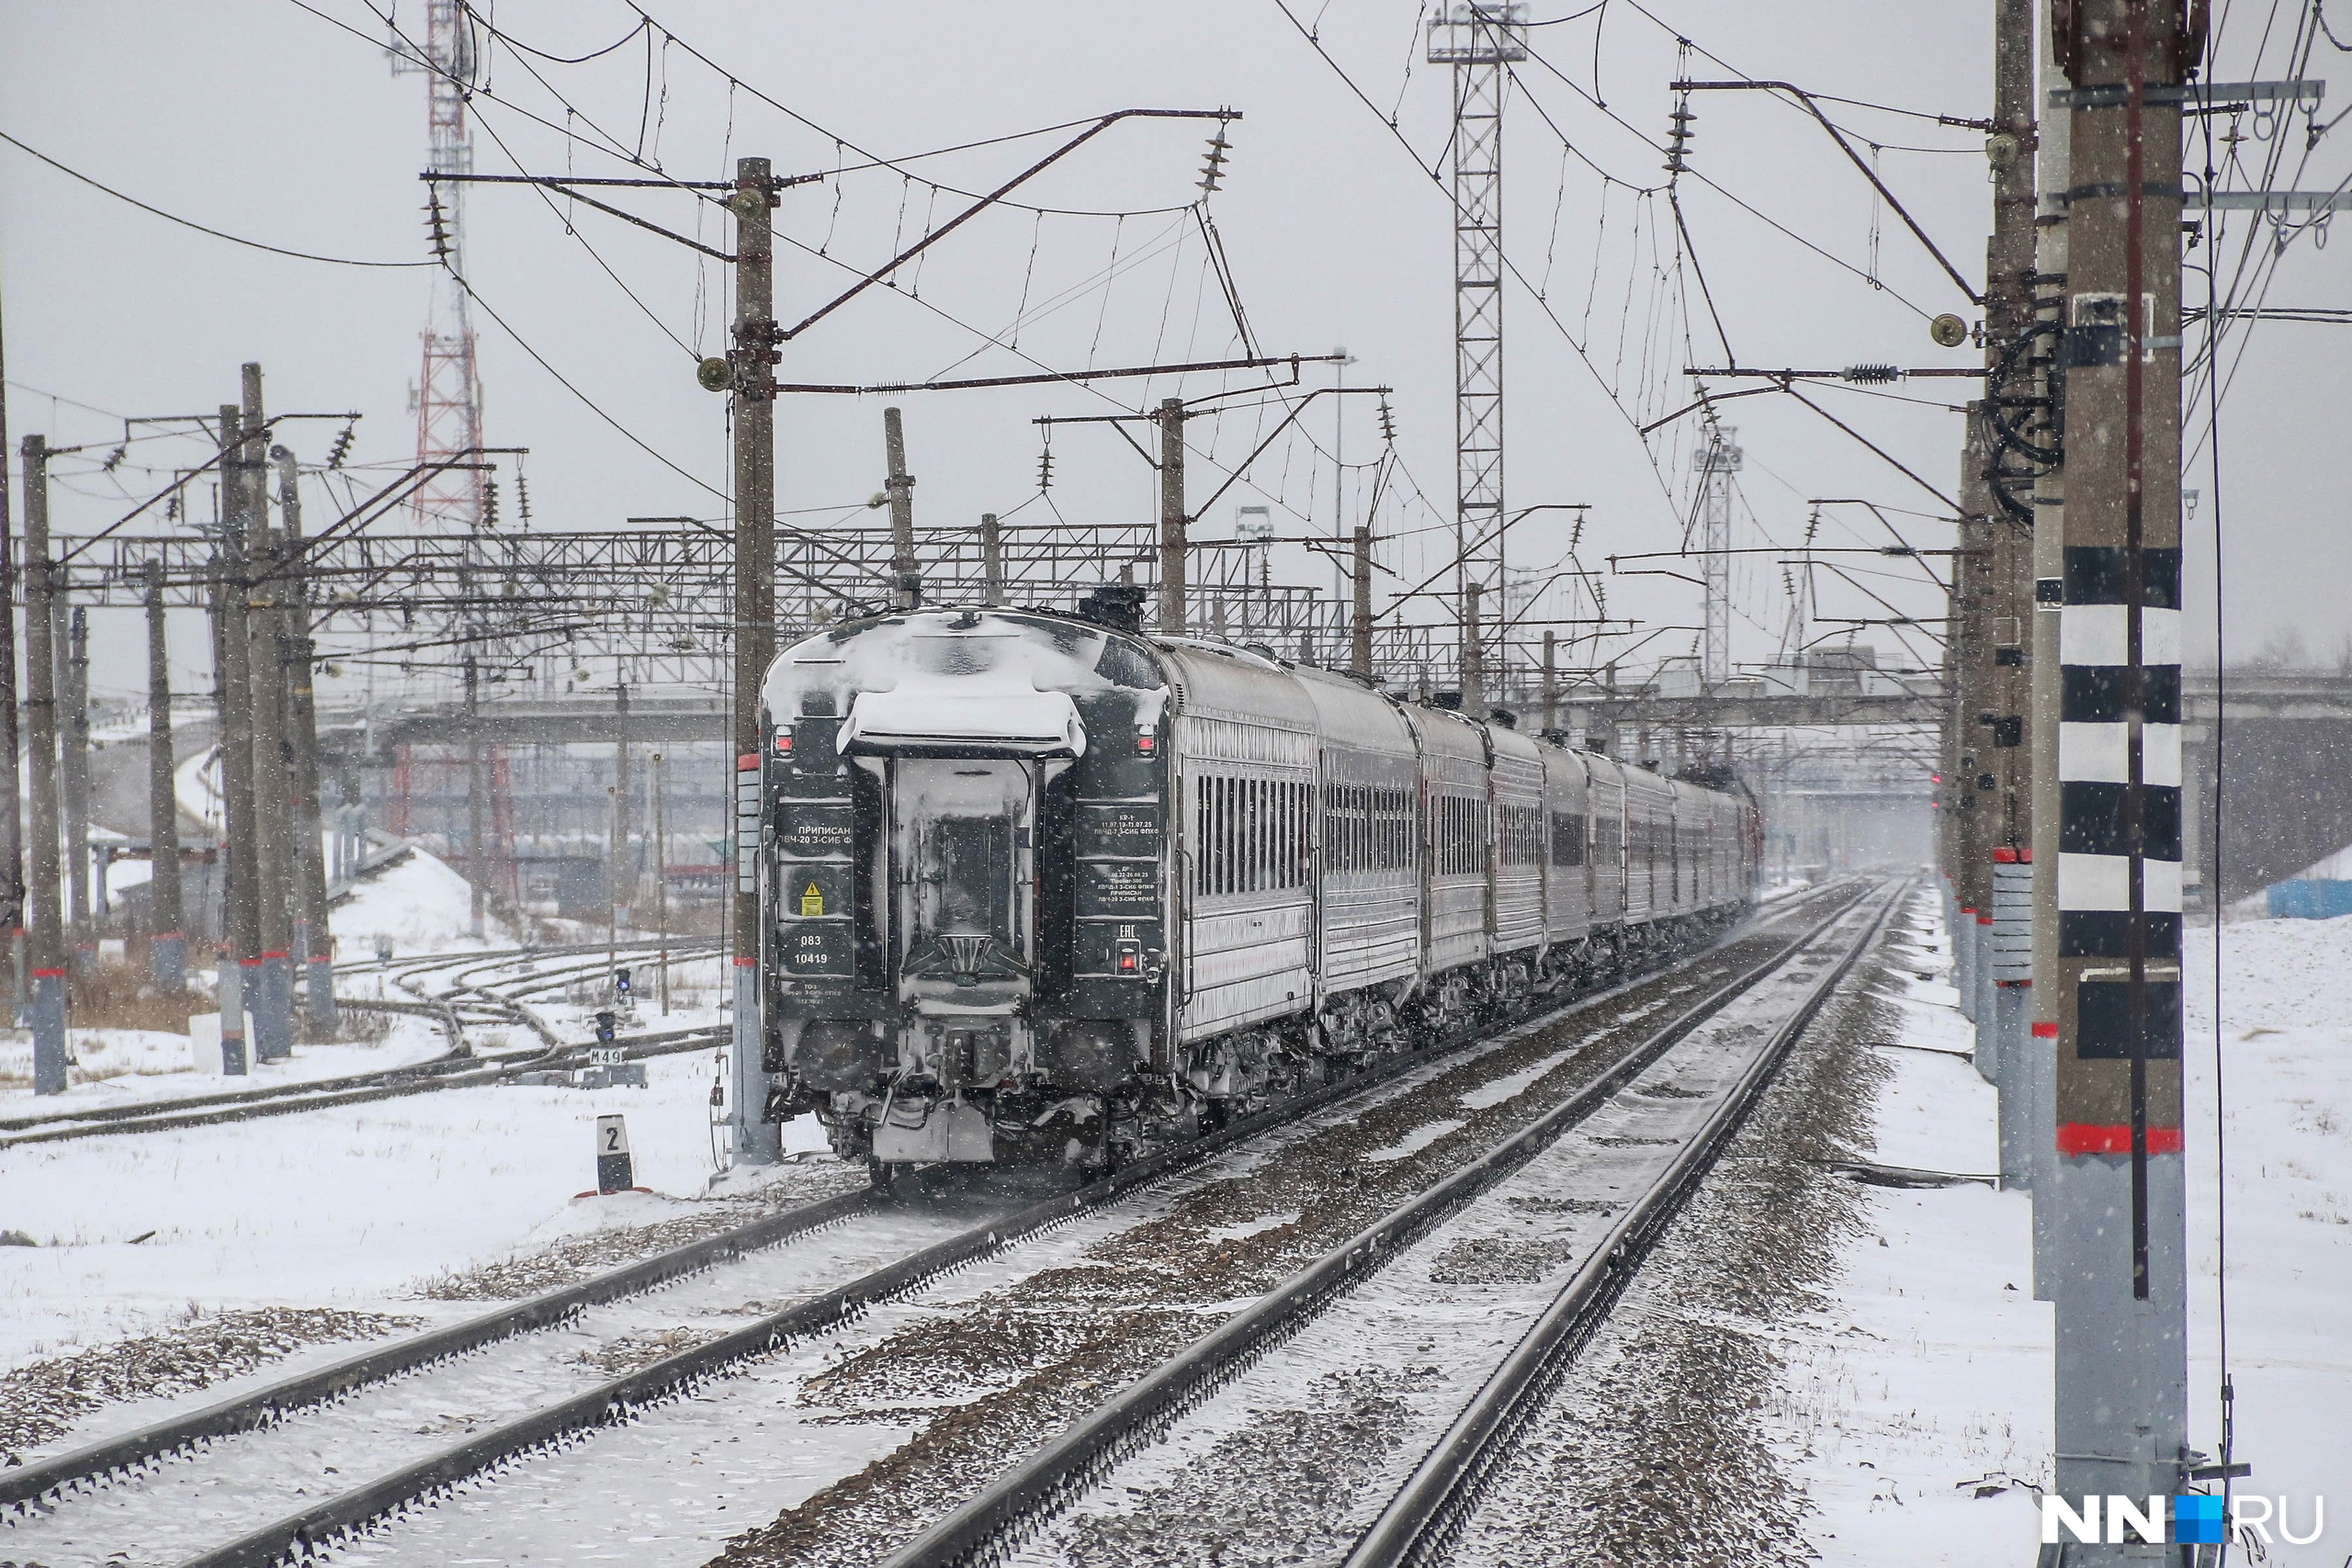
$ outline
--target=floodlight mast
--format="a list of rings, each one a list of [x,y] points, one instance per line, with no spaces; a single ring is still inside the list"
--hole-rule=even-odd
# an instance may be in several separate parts
[[[429,238],[444,270],[435,278],[415,395],[418,463],[431,463],[481,446],[482,398],[465,275],[463,209],[465,178],[472,174],[473,145],[466,110],[475,63],[472,32],[460,0],[424,0],[425,27],[421,41],[395,31],[389,51],[394,74],[421,73],[427,75],[429,164],[428,203]],[[485,522],[486,473],[479,468],[451,468],[438,471],[412,499],[420,532],[439,523],[470,533]]]
[[[1456,604],[1462,633],[1459,673],[1464,711],[1484,717],[1490,669],[1498,684],[1506,682],[1503,628],[1507,616],[1477,630],[1473,606],[1482,598],[1502,604],[1505,570],[1502,353],[1501,142],[1508,66],[1526,58],[1526,6],[1519,0],[1450,0],[1428,24],[1427,60],[1453,67],[1452,194],[1454,207],[1457,472],[1457,536]]]
[[[1707,444],[1692,456],[1692,465],[1701,480],[1702,557],[1704,602],[1702,677],[1702,689],[1713,690],[1730,678],[1729,568],[1732,478],[1742,468],[1743,453],[1733,439],[1736,430],[1714,424],[1709,428]]]

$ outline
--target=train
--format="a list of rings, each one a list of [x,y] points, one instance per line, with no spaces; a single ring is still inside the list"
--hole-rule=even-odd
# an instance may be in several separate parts
[[[1733,780],[1678,778],[1521,730],[1507,712],[1482,718],[1252,647],[1144,632],[1137,591],[1108,584],[1069,611],[998,606],[901,610],[845,619],[781,652],[762,684],[762,752],[737,759],[739,883],[763,910],[758,995],[770,1121],[816,1114],[838,1156],[867,1162],[880,1181],[918,1164],[1053,1164],[1099,1171],[1215,1128],[1290,1094],[1662,962],[1736,919],[1756,897],[1761,839],[1756,804]]]

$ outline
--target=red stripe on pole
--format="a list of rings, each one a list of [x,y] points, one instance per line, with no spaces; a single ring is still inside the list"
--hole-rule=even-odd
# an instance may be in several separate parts
[[[29,971],[34,977],[63,978],[68,975],[68,970],[62,968],[37,968]]]
[[[2132,1134],[2129,1125],[2105,1125],[2065,1123],[2057,1128],[2057,1151],[2071,1157],[2096,1154],[2128,1155],[2132,1150]],[[2151,1155],[2177,1154],[2184,1148],[2181,1129],[2151,1127],[2147,1131],[2147,1149]]]
[[[1989,913],[1977,915],[1977,922],[1981,925],[1989,925],[1993,923],[1993,917]]]
[[[248,958],[239,960],[240,965],[243,967],[259,967],[263,961],[259,958]]]
[[[738,956],[732,961],[737,967],[756,967],[757,961],[754,957],[747,956]]]
[[[755,771],[760,767],[761,760],[757,753],[739,754],[737,764],[738,772]]]
[[[1992,858],[1996,863],[2009,864],[2018,862],[2018,852],[2015,848],[2002,847],[1995,849],[1992,852]]]
[[[178,940],[183,939],[184,933],[176,931],[154,932],[151,940]]]
[[[2059,1028],[2056,1022],[2038,1022],[2031,1024],[2031,1032],[2034,1037],[2054,1039],[2059,1034]]]
[[[262,954],[262,959],[266,961],[275,959],[286,959],[291,956],[290,951],[279,951],[277,952],[266,952]]]

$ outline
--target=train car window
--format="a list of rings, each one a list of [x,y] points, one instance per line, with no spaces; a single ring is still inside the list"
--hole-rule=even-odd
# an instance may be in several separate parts
[[[1204,803],[1209,819],[1204,833],[1204,851],[1207,893],[1214,896],[1222,890],[1223,859],[1221,779],[1213,775],[1204,779]]]
[[[1245,893],[1256,892],[1260,886],[1259,821],[1258,780],[1246,778],[1240,781],[1242,809],[1242,831],[1240,862],[1242,869],[1240,890]]]
[[[1556,867],[1578,867],[1585,863],[1585,818],[1581,814],[1552,813],[1550,821],[1551,832],[1550,863]]]
[[[1240,890],[1242,884],[1239,854],[1241,814],[1239,808],[1240,779],[1228,776],[1220,782],[1221,819],[1220,829],[1222,873],[1221,891],[1229,895]]]
[[[1301,870],[1306,849],[1303,826],[1306,820],[1305,803],[1303,796],[1304,784],[1292,781],[1286,787],[1289,803],[1291,830],[1285,852],[1286,885],[1295,887],[1301,885]]]
[[[1289,841],[1287,812],[1287,783],[1269,780],[1262,787],[1268,802],[1267,823],[1266,886],[1276,889],[1287,884],[1283,870]]]
[[[1261,890],[1263,884],[1263,817],[1262,781],[1252,778],[1243,780],[1244,824],[1244,891],[1252,893]]]

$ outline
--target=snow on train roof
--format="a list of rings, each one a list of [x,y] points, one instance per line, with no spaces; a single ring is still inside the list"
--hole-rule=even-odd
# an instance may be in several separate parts
[[[973,741],[1083,752],[1087,738],[1071,697],[1125,689],[1137,696],[1136,726],[1156,728],[1170,694],[1153,660],[1128,640],[1086,624],[979,611],[916,612],[821,634],[785,651],[771,668],[762,694],[769,712],[778,717],[829,711],[849,717],[841,742],[884,748],[929,740]]]

